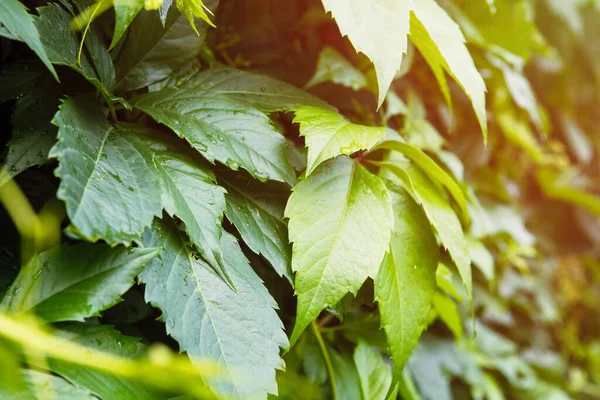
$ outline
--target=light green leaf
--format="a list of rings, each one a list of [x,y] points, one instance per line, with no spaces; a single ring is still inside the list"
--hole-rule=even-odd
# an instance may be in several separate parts
[[[388,248],[393,221],[391,201],[383,181],[349,158],[342,156],[324,163],[309,177],[296,185],[286,207],[285,216],[289,219],[289,234],[293,247],[292,269],[296,272],[296,292],[298,297],[297,320],[290,340],[293,345],[308,324],[316,318],[323,309],[333,306],[348,292],[355,294],[368,277],[375,277],[385,253]]]
[[[167,77],[198,56],[205,41],[207,25],[202,22],[197,35],[184,17],[176,9],[171,8],[163,25],[156,11],[145,11],[140,13],[130,26],[127,37],[116,60],[117,82],[118,88],[123,91],[129,91],[145,87]],[[216,8],[218,0],[209,0],[209,6]]]
[[[40,394],[46,398],[52,399],[71,400],[98,400],[89,391],[72,385],[63,379],[59,377],[34,370],[22,370],[21,372],[23,383],[16,391],[12,391],[0,386],[0,397],[4,400],[40,400]]]
[[[287,160],[285,150],[287,143],[282,135],[274,128],[268,115],[224,93],[204,90],[196,84],[194,79],[188,79],[178,85],[165,87],[164,89],[137,97],[134,101],[135,107],[145,112],[158,122],[166,125],[187,141],[206,158],[211,162],[219,161],[234,170],[242,167],[259,180],[271,179],[292,184],[296,180],[295,172]]]
[[[284,367],[278,350],[289,345],[281,323],[275,311],[277,305],[250,266],[234,237],[226,232],[222,233],[221,242],[227,270],[238,292],[233,292],[211,268],[187,247],[185,240],[171,221],[156,221],[152,229],[144,234],[144,243],[149,246],[161,246],[162,250],[157,258],[151,261],[139,277],[146,285],[146,300],[163,311],[162,318],[166,323],[167,332],[179,342],[181,350],[186,352],[193,360],[198,357],[215,359],[223,365],[227,381],[212,382],[211,387],[218,392],[240,399],[255,398],[266,398],[267,393],[276,394],[275,370]]]
[[[378,303],[381,317],[381,326],[385,330],[392,358],[394,362],[394,372],[397,379],[419,339],[423,331],[427,328],[433,297],[436,290],[435,272],[439,256],[438,246],[425,214],[403,189],[391,190],[395,221],[391,239],[389,252],[385,257],[375,281],[375,299]]]
[[[176,0],[176,5],[180,12],[185,16],[196,33],[199,33],[195,25],[195,18],[199,18],[205,21],[209,25],[213,27],[215,26],[210,19],[207,14],[207,12],[212,14],[212,11],[206,6],[204,4],[202,0]]]
[[[95,241],[102,238],[111,244],[128,243],[139,238],[145,227],[150,225],[154,216],[159,216],[161,211],[159,178],[155,172],[151,151],[139,138],[126,128],[109,124],[97,102],[87,97],[66,99],[53,120],[59,128],[58,135],[58,143],[50,150],[50,157],[58,158],[59,166],[54,173],[61,179],[57,197],[66,203],[67,213],[79,236],[91,241]]]
[[[413,0],[373,0],[369,1],[355,0],[321,0],[326,11],[331,12],[343,36],[347,36],[357,52],[363,52],[374,64],[378,82],[378,107],[382,104],[396,73],[400,68],[403,54],[407,52],[407,43],[406,36],[409,32],[410,25],[409,18]]]
[[[272,183],[260,183],[256,181],[248,181],[237,179],[231,174],[220,173],[219,180],[227,190],[226,200],[227,204],[226,216],[233,223],[250,249],[256,253],[261,254],[268,260],[279,275],[285,277],[293,284],[293,278],[291,267],[292,248],[289,242],[287,224],[284,220],[284,214],[285,204],[289,195],[289,189],[284,190],[282,185]]]
[[[468,246],[469,255],[472,260],[473,264],[479,269],[488,282],[495,282],[495,262],[493,257],[490,252],[482,242],[476,239],[472,238],[468,238],[467,242]]]
[[[79,58],[79,49],[80,41],[71,27],[72,16],[57,3],[51,3],[46,6],[38,8],[39,17],[34,17],[34,21],[39,32],[43,44],[50,60],[54,64],[67,66],[80,74],[100,91],[107,100],[114,101],[124,101],[112,95],[111,92],[114,86],[114,68],[109,54],[94,31],[89,31],[89,37],[86,42],[88,52],[83,51]]]
[[[129,26],[144,6],[144,0],[114,0],[115,24],[114,32],[110,46],[110,49],[114,48],[125,33]]]
[[[462,324],[456,303],[449,297],[441,292],[436,292],[432,302],[439,317],[450,330],[453,334],[457,341],[462,338],[463,332]]]
[[[470,221],[466,200],[462,190],[455,180],[424,152],[412,145],[398,141],[392,140],[386,140],[378,145],[374,150],[381,149],[387,149],[396,151],[401,153],[408,157],[426,173],[430,179],[446,188],[460,208],[462,219],[466,222]]]
[[[468,254],[467,245],[460,222],[456,214],[434,183],[419,169],[410,163],[406,162],[400,166],[401,162],[397,160],[395,164],[386,162],[379,164],[399,177],[404,187],[423,208],[428,219],[438,235],[443,245],[448,251],[456,265],[470,298],[472,291],[471,261]]]
[[[309,106],[303,106],[295,109],[294,123],[300,123],[300,135],[305,137],[308,154],[306,176],[310,175],[318,165],[327,160],[341,154],[350,155],[357,151],[372,148],[385,134],[385,127],[376,127],[353,124],[349,122],[341,115],[335,112],[320,108]]]
[[[385,400],[392,381],[392,373],[388,364],[383,360],[382,355],[363,341],[360,341],[355,349],[353,358],[358,372],[362,396],[363,399],[376,400]]]
[[[536,171],[536,175],[537,181],[545,196],[557,200],[572,204],[580,207],[595,215],[600,216],[600,197],[585,191],[574,186],[572,182],[574,178],[576,171],[572,170],[566,170],[562,172],[555,171],[549,168],[544,168]]]
[[[161,179],[162,195],[162,205],[169,215],[180,218],[185,224],[188,235],[203,257],[224,279],[228,280],[224,264],[220,241],[222,218],[226,207],[225,198],[225,189],[217,185],[215,177],[207,164],[196,154],[186,154],[187,149],[177,142],[161,137],[159,133],[138,127],[131,126],[131,130],[135,129],[140,133],[140,137],[152,150],[157,171]]]
[[[158,250],[150,248],[145,249],[139,248],[126,249],[122,247],[112,248],[103,244],[94,245],[83,243],[74,246],[62,245],[36,255],[23,267],[2,301],[2,305],[12,312],[23,313],[32,311],[48,322],[67,321],[82,321],[87,317],[99,315],[101,311],[117,303],[122,295],[133,285],[133,280],[145,266],[147,262],[158,254]]]
[[[18,0],[3,0],[0,4],[0,24],[7,28],[10,33],[20,40],[23,40],[37,55],[50,71],[54,77],[58,79],[57,74],[45,49],[40,38],[40,34],[34,23],[32,15],[28,13],[24,5]]]
[[[167,398],[164,394],[160,394],[143,383],[126,379],[80,366],[57,360],[49,360],[49,366],[52,371],[62,376],[79,387],[85,388],[95,395],[102,399],[121,400],[159,400]],[[147,348],[141,343],[139,338],[123,335],[112,326],[104,325],[73,325],[62,328],[58,333],[65,338],[94,350],[98,350],[109,354],[113,354],[124,358],[133,359],[145,356]]]
[[[48,160],[48,152],[56,141],[56,127],[50,123],[59,103],[59,95],[55,89],[56,83],[48,78],[39,80],[35,90],[22,95],[16,101],[11,121],[13,132],[7,145],[9,149],[0,172],[0,186],[15,176],[28,168],[45,164]]]
[[[485,140],[487,136],[487,122],[485,102],[485,83],[477,70],[465,45],[465,40],[459,27],[434,0],[413,0],[414,7],[410,20],[410,35],[412,41],[429,64],[435,76],[448,103],[451,104],[450,95],[444,71],[450,75],[463,89],[471,101]]]
[[[356,91],[368,86],[367,80],[364,74],[356,68],[341,54],[332,47],[326,46],[321,50],[315,71],[311,79],[306,83],[305,88],[309,88],[326,82],[330,82],[351,88]]]
[[[333,374],[335,378],[335,383],[338,399],[349,400],[364,400],[361,395],[361,391],[358,372],[352,358],[348,355],[341,355],[335,350],[329,347],[328,352],[330,354],[333,370]]]

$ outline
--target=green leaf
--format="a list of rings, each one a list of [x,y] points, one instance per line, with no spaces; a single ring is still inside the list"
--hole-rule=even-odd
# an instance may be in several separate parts
[[[153,169],[154,165],[151,152],[147,146],[126,127],[109,125],[97,101],[86,97],[66,99],[53,120],[59,126],[58,143],[50,150],[50,157],[57,158],[60,164],[55,173],[61,180],[57,196],[66,203],[67,213],[79,236],[91,241],[95,241],[102,238],[110,244],[128,243],[139,238],[145,227],[150,225],[154,216],[159,216],[161,211],[159,178]]]
[[[489,282],[495,282],[495,262],[493,256],[490,252],[482,242],[473,238],[468,238],[467,242],[469,254],[471,259],[473,263],[480,271],[487,280]]]
[[[37,400],[41,398],[45,398],[66,400],[98,400],[91,393],[84,389],[72,385],[63,379],[59,377],[34,370],[22,370],[21,372],[23,383],[16,391],[12,391],[0,386],[0,397],[4,400]]]
[[[38,56],[50,71],[55,78],[59,79],[44,46],[39,38],[44,34],[39,32],[34,23],[32,15],[28,13],[24,5],[18,0],[3,0],[0,6],[0,24],[7,28],[9,32],[17,38],[24,41]]]
[[[156,11],[145,11],[140,13],[130,26],[127,37],[116,60],[117,86],[121,91],[129,91],[142,88],[166,78],[199,55],[205,41],[207,25],[202,23],[197,34],[182,15],[173,8],[169,12],[163,25]],[[211,0],[209,4],[216,8],[218,0]]]
[[[360,341],[355,349],[353,358],[358,372],[362,396],[363,399],[376,400],[385,400],[392,381],[392,373],[388,364],[383,360],[382,355],[363,341]]]
[[[198,33],[197,29],[195,25],[195,18],[199,18],[205,21],[209,25],[213,27],[215,26],[210,19],[207,14],[207,12],[212,14],[212,11],[206,6],[204,4],[202,0],[176,0],[176,5],[180,12],[185,16],[196,33]]]
[[[410,163],[406,163],[401,166],[387,162],[379,164],[388,169],[402,181],[405,188],[423,208],[428,219],[436,231],[443,245],[448,251],[456,265],[470,298],[472,291],[471,261],[468,254],[466,240],[459,219],[452,208],[432,181],[419,169]]]
[[[386,333],[397,379],[429,321],[428,317],[436,288],[435,276],[439,253],[437,242],[424,212],[402,188],[391,191],[395,219],[391,239],[389,252],[385,257],[375,281],[375,299],[378,303],[381,316],[381,325]]]
[[[470,221],[466,200],[462,190],[455,180],[424,152],[412,145],[398,141],[392,140],[386,140],[378,145],[374,150],[381,149],[387,149],[396,151],[401,153],[408,157],[426,173],[430,179],[446,188],[460,208],[462,219],[466,222]]]
[[[114,67],[105,47],[93,30],[89,32],[90,37],[85,41],[89,52],[82,52],[79,58],[79,51],[80,41],[71,27],[72,17],[59,4],[51,3],[46,6],[38,8],[39,17],[34,17],[35,24],[40,34],[41,39],[50,60],[54,64],[67,66],[79,73],[100,91],[105,98],[111,101],[123,101],[112,95],[111,91],[114,86]],[[94,66],[103,66],[97,72]]]
[[[166,396],[149,387],[141,382],[137,382],[62,361],[50,360],[49,364],[52,371],[62,376],[79,387],[85,388],[95,395],[102,399],[127,400],[135,400],[139,399],[150,400],[164,399]],[[63,327],[59,334],[74,342],[92,349],[130,359],[139,358],[146,354],[147,347],[141,343],[139,338],[123,335],[112,326],[104,325],[72,325],[67,327]]]
[[[548,168],[543,168],[536,171],[536,178],[544,195],[550,198],[572,204],[580,207],[595,215],[600,216],[600,196],[594,195],[576,187],[573,183],[577,171],[573,170],[564,170],[562,173]]]
[[[144,6],[144,0],[114,0],[115,24],[114,32],[109,49],[114,48],[123,36],[129,26]]]
[[[315,71],[311,79],[306,83],[305,88],[309,88],[326,82],[330,82],[351,88],[356,91],[368,87],[368,83],[367,79],[363,73],[352,65],[345,57],[332,47],[326,46],[321,50]]]
[[[158,122],[166,125],[187,141],[206,158],[211,162],[219,161],[236,171],[241,166],[256,178],[262,180],[271,179],[292,184],[296,177],[293,169],[287,160],[285,150],[287,143],[282,135],[274,128],[268,115],[226,94],[202,89],[193,78],[174,86],[169,86],[159,91],[143,95],[134,99],[135,107],[145,112]]]
[[[328,351],[330,355],[335,379],[335,383],[338,399],[349,400],[362,400],[360,384],[358,372],[354,363],[350,356],[340,354],[331,347]]]
[[[0,172],[0,186],[21,172],[31,167],[42,165],[48,162],[48,152],[56,141],[56,127],[50,123],[59,103],[59,95],[55,87],[56,83],[49,79],[41,79],[38,83],[35,90],[22,95],[16,100],[11,122],[13,133],[7,145],[9,149]]]
[[[331,12],[343,36],[347,36],[357,52],[362,52],[373,62],[377,76],[378,84],[378,107],[382,104],[396,73],[400,68],[403,54],[407,52],[407,41],[406,36],[409,32],[409,16],[412,5],[410,0],[375,0],[367,2],[360,0],[321,0],[326,11]]]
[[[414,7],[410,20],[410,35],[412,41],[429,64],[437,80],[448,103],[451,104],[450,95],[444,71],[450,75],[463,89],[471,101],[485,140],[487,136],[487,122],[485,102],[485,83],[477,70],[465,45],[465,40],[459,27],[434,0],[413,0]]]
[[[158,254],[157,249],[125,248],[111,248],[105,244],[93,245],[82,243],[74,246],[62,245],[36,255],[23,267],[2,301],[2,305],[12,312],[21,313],[32,311],[48,322],[65,321],[69,320],[82,321],[87,317],[99,315],[100,311],[110,307],[120,301],[120,296],[132,286],[133,280],[145,266],[147,262]]]
[[[372,148],[385,134],[385,127],[373,127],[349,123],[342,115],[335,112],[320,108],[309,106],[303,106],[295,109],[295,115],[294,122],[300,124],[300,135],[305,138],[308,149],[308,158],[306,176],[310,175],[318,165],[327,160],[341,154],[350,155],[357,151]]]
[[[32,91],[32,89],[37,83],[41,77],[45,74],[45,70],[41,69],[37,63],[32,63],[31,60],[20,60],[10,63],[3,63],[0,67],[0,103],[10,100],[16,99],[21,96]]]
[[[284,214],[285,204],[289,195],[289,189],[283,190],[282,185],[272,183],[262,183],[252,180],[248,181],[237,179],[230,174],[219,174],[219,180],[227,190],[226,200],[227,204],[226,216],[234,224],[245,242],[251,250],[258,254],[262,254],[271,264],[278,274],[285,277],[293,284],[293,277],[291,269],[292,248],[289,242],[287,224],[284,220]]]
[[[293,245],[292,269],[296,272],[295,286],[298,297],[297,317],[291,340],[293,345],[308,324],[316,318],[323,309],[333,306],[348,292],[355,294],[368,277],[375,277],[388,246],[393,222],[391,201],[383,181],[349,158],[342,156],[324,163],[308,178],[299,182],[295,187],[286,207],[285,216],[289,219],[289,235]]]
[[[225,198],[225,189],[217,185],[214,175],[207,164],[196,154],[188,155],[180,143],[160,137],[158,133],[139,127],[131,127],[141,133],[140,137],[152,150],[157,171],[161,178],[162,196],[162,205],[169,215],[180,218],[185,224],[188,235],[204,258],[224,279],[228,280],[224,264],[220,241],[222,218],[226,207]]]
[[[267,393],[276,394],[275,369],[283,369],[283,362],[279,356],[279,348],[289,346],[283,330],[283,325],[275,312],[276,304],[248,263],[234,237],[227,232],[223,232],[221,239],[227,270],[238,293],[233,292],[213,270],[186,246],[186,241],[171,221],[157,222],[144,236],[144,243],[149,246],[162,246],[159,257],[150,262],[139,278],[146,284],[146,300],[163,310],[162,318],[166,323],[168,333],[179,342],[181,351],[186,351],[193,361],[196,357],[213,358],[223,365],[228,381],[212,382],[212,388],[218,392],[238,398],[266,398]]]
[[[448,296],[440,292],[436,292],[432,302],[439,317],[455,336],[456,340],[460,340],[462,338],[463,332],[462,324],[456,303]]]

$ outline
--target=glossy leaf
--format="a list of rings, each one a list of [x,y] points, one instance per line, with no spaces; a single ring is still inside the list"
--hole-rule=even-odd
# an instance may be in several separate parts
[[[72,246],[62,245],[35,256],[23,267],[2,301],[4,307],[16,313],[34,312],[48,322],[67,321],[82,321],[87,317],[94,316],[118,302],[121,295],[133,285],[133,280],[150,260],[158,254],[158,249],[140,249],[111,248],[106,245],[77,244]]]
[[[293,247],[292,270],[296,272],[295,287],[298,298],[297,319],[291,339],[292,345],[310,322],[316,318],[323,309],[335,305],[348,292],[355,294],[368,277],[375,277],[388,246],[393,220],[392,208],[388,192],[383,181],[349,158],[342,156],[324,163],[308,178],[299,182],[295,187],[286,207],[285,216],[289,219],[289,234]]]
[[[310,106],[296,108],[294,122],[300,124],[300,135],[305,138],[308,149],[308,158],[306,176],[310,175],[318,165],[327,160],[341,154],[350,155],[357,151],[372,148],[385,134],[385,127],[373,127],[349,123],[343,116],[335,112]]]
[[[279,348],[288,346],[287,339],[282,329],[283,325],[275,312],[276,304],[248,263],[234,237],[224,231],[221,240],[226,266],[237,292],[233,291],[212,269],[187,247],[185,240],[171,221],[161,222],[157,221],[145,235],[144,240],[145,245],[163,247],[158,257],[151,261],[140,277],[146,285],[146,300],[163,311],[162,318],[166,323],[167,332],[179,342],[181,350],[186,352],[194,360],[199,357],[214,359],[223,365],[224,371],[229,381],[212,382],[211,386],[215,391],[237,398],[266,398],[268,393],[276,394],[275,369],[282,369],[284,365],[279,356]]]

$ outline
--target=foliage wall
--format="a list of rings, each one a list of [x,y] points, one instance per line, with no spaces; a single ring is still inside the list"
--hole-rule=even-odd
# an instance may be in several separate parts
[[[593,0],[157,0],[1,0],[0,5],[0,119],[1,123],[0,214],[0,397],[4,399],[357,399],[600,399],[600,160],[600,2]]]

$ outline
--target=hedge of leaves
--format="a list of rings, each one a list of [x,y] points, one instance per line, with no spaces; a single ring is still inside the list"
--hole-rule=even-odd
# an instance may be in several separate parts
[[[0,393],[1,399],[344,399],[600,399],[600,203],[600,2],[593,0],[161,0],[2,0],[0,4],[0,118],[3,127],[0,184]]]

